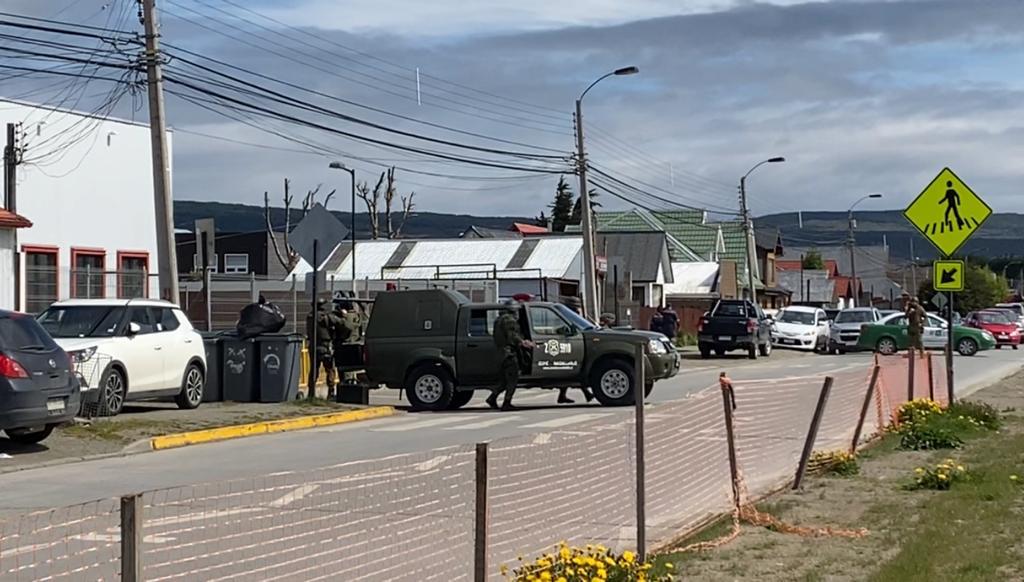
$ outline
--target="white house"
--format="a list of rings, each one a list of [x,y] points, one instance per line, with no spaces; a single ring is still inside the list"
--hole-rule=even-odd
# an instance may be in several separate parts
[[[17,213],[32,222],[30,227],[18,229],[16,250],[20,255],[20,269],[13,270],[0,259],[0,285],[12,287],[0,293],[0,300],[17,292],[18,300],[7,305],[29,312],[38,312],[55,300],[73,297],[157,297],[159,292],[156,280],[157,257],[149,125],[23,103],[0,100],[0,126],[16,122],[22,155],[17,170]]]

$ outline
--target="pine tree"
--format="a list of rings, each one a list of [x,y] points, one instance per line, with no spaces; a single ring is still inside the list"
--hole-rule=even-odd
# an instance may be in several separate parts
[[[576,225],[580,224],[582,219],[581,208],[581,198],[577,198],[574,203],[570,219],[568,224]],[[596,209],[601,207],[600,203],[596,201],[598,194],[595,190],[591,189],[589,192],[591,211],[596,213]]]
[[[563,232],[570,221],[572,211],[573,199],[572,191],[564,176],[560,176],[553,203],[549,207],[551,210],[552,230],[555,232]]]

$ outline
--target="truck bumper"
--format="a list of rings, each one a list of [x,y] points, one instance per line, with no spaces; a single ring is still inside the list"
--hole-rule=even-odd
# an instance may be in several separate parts
[[[698,343],[709,347],[721,349],[728,351],[740,349],[747,349],[756,343],[753,335],[724,336],[708,335],[702,334],[698,336]]]
[[[679,372],[681,365],[681,358],[677,351],[669,354],[658,354],[648,355],[649,370],[645,370],[648,380],[663,380],[673,377]]]

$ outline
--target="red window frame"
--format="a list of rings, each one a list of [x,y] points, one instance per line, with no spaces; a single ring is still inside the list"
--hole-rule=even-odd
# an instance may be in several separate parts
[[[21,245],[21,254],[33,253],[53,255],[55,258],[54,264],[55,276],[55,294],[54,301],[60,300],[60,255],[58,246],[48,245]],[[23,305],[18,308],[25,310],[27,304],[26,298],[27,292],[27,281],[23,280],[22,284],[26,286],[22,299]],[[27,263],[22,265],[22,269],[26,268]]]
[[[76,282],[77,256],[87,256],[100,257],[102,261],[100,270],[101,276],[101,282],[105,282],[103,273],[106,271],[107,253],[106,249],[83,247],[71,247],[70,252],[70,267],[69,271],[70,277],[70,297],[77,298],[76,287]],[[106,285],[102,284],[99,298],[106,298]]]
[[[123,275],[125,270],[123,264],[123,259],[143,259],[145,263],[143,290],[145,297],[149,297],[150,293],[149,280],[148,273],[149,275],[150,255],[148,251],[123,251],[119,250],[117,253],[117,288],[118,298],[124,298],[123,283]]]

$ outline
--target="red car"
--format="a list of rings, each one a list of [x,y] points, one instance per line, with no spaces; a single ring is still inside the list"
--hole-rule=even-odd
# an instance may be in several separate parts
[[[1021,343],[1021,336],[1016,322],[1011,320],[1004,312],[993,310],[981,310],[967,314],[965,321],[966,326],[985,330],[992,334],[997,343],[997,349],[1009,344],[1015,351]]]

